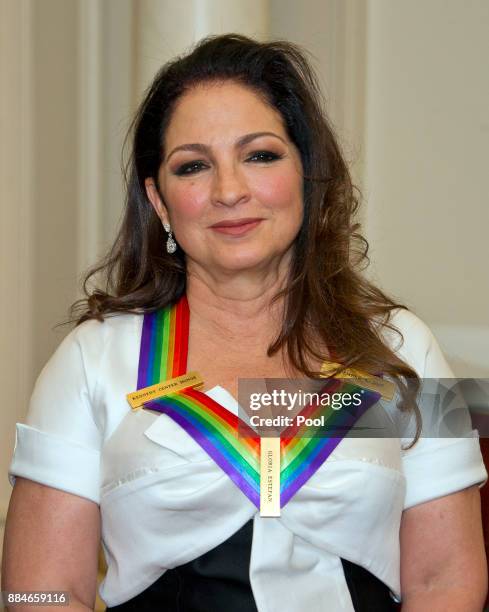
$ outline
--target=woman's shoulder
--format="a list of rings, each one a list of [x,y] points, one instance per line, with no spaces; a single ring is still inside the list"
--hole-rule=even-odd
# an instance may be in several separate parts
[[[141,325],[144,314],[126,313],[109,313],[104,315],[103,320],[99,320],[94,318],[88,319],[77,325],[68,332],[62,342],[80,343],[85,344],[102,344],[121,334],[131,333],[135,328]]]
[[[401,307],[398,307],[390,311],[387,323],[395,328],[405,336],[405,341],[411,343],[430,344],[432,333],[429,327],[422,318],[410,309]]]
[[[111,313],[104,316],[102,321],[95,319],[88,319],[71,329],[60,342],[49,362],[66,360],[66,365],[79,363],[86,373],[91,373],[95,376],[101,365],[108,359],[112,359],[127,352],[134,353],[134,348],[139,342],[143,317],[143,314],[123,313]]]
[[[390,311],[386,322],[390,326],[382,325],[380,331],[383,340],[388,343],[389,347],[411,366],[415,369],[420,376],[454,376],[442,354],[437,340],[429,326],[419,315],[407,308],[398,307]],[[435,369],[437,373],[432,373],[430,365],[434,357],[436,358]]]

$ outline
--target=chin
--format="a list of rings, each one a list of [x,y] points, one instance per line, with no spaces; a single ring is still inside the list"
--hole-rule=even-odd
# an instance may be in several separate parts
[[[219,266],[223,269],[231,271],[240,271],[251,270],[262,266],[263,262],[260,260],[256,261],[252,260],[249,261],[243,260],[238,261],[220,262]]]
[[[241,255],[225,257],[221,258],[217,263],[222,268],[235,271],[244,270],[262,267],[266,265],[270,258],[271,257],[261,254],[241,254]]]

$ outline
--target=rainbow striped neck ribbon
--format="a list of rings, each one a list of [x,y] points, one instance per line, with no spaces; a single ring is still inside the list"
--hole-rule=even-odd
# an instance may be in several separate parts
[[[260,509],[260,436],[238,417],[206,394],[193,386],[144,403],[144,407],[168,415],[188,433],[256,506]],[[280,507],[284,506],[300,488],[319,468],[362,414],[382,397],[379,392],[361,389],[361,405],[336,410],[320,404],[309,404],[299,413],[312,420],[324,414],[327,430],[340,431],[340,436],[330,437],[317,434],[317,427],[300,427],[300,436],[297,435],[297,425],[293,425],[283,431],[280,437]],[[138,375],[138,390],[187,373],[187,362],[190,312],[185,293],[175,304],[144,315],[141,339]],[[338,378],[325,378],[325,385],[321,393],[351,393],[360,391],[359,386]]]

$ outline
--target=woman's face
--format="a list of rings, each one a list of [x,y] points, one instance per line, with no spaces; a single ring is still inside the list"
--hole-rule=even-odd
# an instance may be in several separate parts
[[[184,94],[178,101],[165,136],[165,157],[159,171],[159,195],[151,179],[146,180],[147,195],[163,223],[170,223],[176,241],[186,254],[187,265],[194,262],[209,270],[236,271],[270,265],[280,259],[289,249],[300,229],[303,217],[302,182],[302,168],[299,151],[287,136],[279,113],[265,104],[252,90],[233,82],[201,85]],[[228,229],[215,228],[215,224],[252,218],[259,221]]]

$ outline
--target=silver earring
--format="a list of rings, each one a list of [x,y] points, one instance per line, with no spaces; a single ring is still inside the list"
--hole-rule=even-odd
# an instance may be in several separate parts
[[[173,238],[171,228],[169,224],[167,223],[163,223],[163,228],[164,226],[165,231],[167,231],[169,235],[166,244],[166,248],[167,252],[171,254],[175,252],[177,247],[177,245],[174,239]]]

